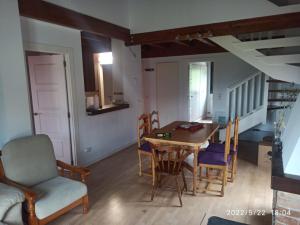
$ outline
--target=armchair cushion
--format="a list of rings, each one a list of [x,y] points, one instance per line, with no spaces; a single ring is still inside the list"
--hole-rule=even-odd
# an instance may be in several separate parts
[[[5,176],[11,180],[26,186],[32,186],[42,182],[58,176],[56,161],[52,144],[48,136],[44,135],[38,135],[16,139],[11,141],[4,146],[2,152],[2,160]]]
[[[11,208],[19,203],[22,203],[25,199],[24,194],[19,190],[15,188],[2,183],[0,183],[0,221],[2,221],[7,213]],[[21,211],[19,214],[20,214],[21,217]]]
[[[37,218],[42,219],[47,217],[61,209],[69,205],[75,201],[81,198],[87,194],[87,188],[85,184],[81,182],[72,180],[64,177],[59,176],[54,178],[34,186],[33,189],[38,195],[38,198],[35,204],[35,209]]]

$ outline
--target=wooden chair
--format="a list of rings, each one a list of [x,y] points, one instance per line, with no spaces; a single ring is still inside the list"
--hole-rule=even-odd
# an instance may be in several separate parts
[[[151,132],[155,129],[160,129],[160,128],[159,112],[157,111],[152,111],[149,116],[150,118],[150,128]]]
[[[23,192],[25,196],[26,202],[27,223],[30,225],[42,225],[46,224],[76,207],[82,204],[84,213],[88,212],[88,202],[87,186],[85,185],[86,177],[91,173],[87,168],[72,166],[60,161],[55,160],[54,152],[52,144],[48,136],[44,135],[36,135],[12,140],[3,147],[0,165],[0,175],[4,183],[17,188]],[[80,181],[74,181],[74,173],[79,175]],[[65,191],[66,189],[70,191],[67,194]]]
[[[153,201],[156,192],[161,182],[162,177],[171,177],[175,180],[175,185],[180,203],[180,206],[182,206],[182,201],[181,197],[182,197],[183,190],[187,190],[187,186],[184,174],[183,167],[183,162],[188,156],[191,152],[187,149],[179,149],[178,147],[166,146],[158,146],[156,147],[152,146],[152,152],[155,165],[156,165],[155,170],[156,177],[152,192],[151,199]],[[184,186],[180,188],[179,177],[182,177],[183,182]]]
[[[227,125],[226,130],[225,148],[223,152],[204,151],[200,151],[198,155],[198,163],[200,171],[200,180],[205,179],[210,183],[211,181],[210,176],[202,177],[202,169],[205,168],[207,172],[211,169],[218,170],[220,171],[222,175],[221,186],[221,190],[220,192],[222,197],[224,196],[224,192],[225,186],[227,183],[228,166],[230,165],[232,156],[231,157],[230,150],[230,135],[232,123],[230,119]]]
[[[234,126],[234,134],[233,141],[234,143],[230,145],[230,153],[232,157],[231,165],[230,166],[230,170],[228,170],[230,173],[229,181],[232,182],[233,182],[236,174],[237,168],[237,162],[238,144],[238,136],[239,122],[239,118],[237,117],[235,117]],[[213,143],[211,143],[206,150],[206,151],[217,152],[223,153],[225,150],[225,144]]]
[[[238,144],[239,126],[239,117],[237,116],[235,117],[234,126],[234,140],[233,147],[231,144],[230,152],[232,155],[232,160],[231,177],[231,181],[233,182],[237,172],[237,164]]]
[[[144,136],[150,134],[150,119],[149,114],[142,114],[138,119],[138,148],[139,168],[139,176],[145,175],[146,176],[151,176],[152,178],[152,183],[154,186],[155,174],[155,168],[153,159],[152,155],[152,151],[150,143],[144,140]],[[150,171],[144,171],[143,168],[143,158],[147,158],[150,166],[149,167]]]

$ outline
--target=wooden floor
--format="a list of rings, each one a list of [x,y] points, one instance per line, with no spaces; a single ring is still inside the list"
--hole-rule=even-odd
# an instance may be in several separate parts
[[[113,156],[91,166],[91,175],[88,182],[89,194],[91,204],[89,213],[86,215],[81,214],[82,210],[80,207],[77,208],[53,222],[52,225],[135,225],[148,225],[152,224],[159,225],[206,225],[207,221],[210,216],[218,216],[253,225],[267,225],[271,224],[272,191],[270,188],[270,169],[261,170],[255,165],[243,160],[239,160],[238,169],[238,175],[234,183],[229,183],[225,190],[225,197],[220,197],[213,195],[199,192],[197,196],[192,196],[190,192],[183,194],[183,208],[178,207],[178,199],[176,191],[164,190],[159,191],[153,202],[150,201],[151,187],[151,180],[146,177],[139,177],[137,174],[138,170],[137,163],[137,153],[134,145],[129,148],[114,155]],[[228,216],[227,214],[230,209],[230,213],[236,213],[232,210],[244,210],[255,213],[254,210],[264,210],[269,215],[263,216],[248,215],[246,216]],[[189,187],[191,191],[191,174],[187,172]]]

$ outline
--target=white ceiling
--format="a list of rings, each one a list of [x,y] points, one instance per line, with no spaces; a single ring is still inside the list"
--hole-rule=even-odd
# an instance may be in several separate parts
[[[267,0],[191,0],[83,0],[45,0],[47,1],[106,21],[125,27],[130,28],[131,32],[136,33],[144,32],[189,26],[241,19],[265,16],[293,12],[300,12],[300,5],[292,5],[280,7]],[[294,2],[299,0],[290,0]]]

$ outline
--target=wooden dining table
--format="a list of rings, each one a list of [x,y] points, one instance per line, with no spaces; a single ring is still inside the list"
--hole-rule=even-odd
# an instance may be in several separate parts
[[[211,138],[212,138],[215,133],[218,129],[219,125],[215,123],[203,123],[203,127],[195,131],[191,131],[184,129],[178,127],[183,124],[189,122],[183,121],[175,121],[159,129],[155,129],[151,134],[145,136],[144,139],[152,144],[157,146],[161,145],[182,146],[189,147],[194,155],[192,170],[193,174],[193,194],[196,195],[197,181],[198,167],[198,163],[197,161],[199,152],[207,142]],[[170,137],[166,138],[162,138],[157,136],[158,133],[171,133]]]

